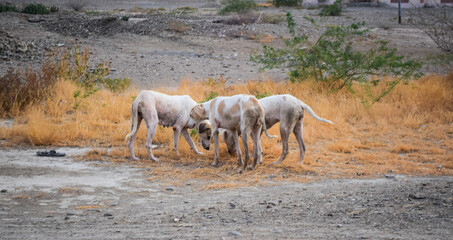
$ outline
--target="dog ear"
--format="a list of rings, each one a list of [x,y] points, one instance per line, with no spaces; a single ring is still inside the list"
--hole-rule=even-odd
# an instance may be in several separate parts
[[[205,122],[201,122],[203,123],[200,123],[199,129],[199,133],[202,133],[208,130],[210,131],[206,134],[210,135],[211,130],[211,126]]]
[[[199,120],[204,118],[205,112],[205,111],[201,105],[202,104],[199,104],[195,106],[191,111],[191,118],[192,116],[195,120]]]

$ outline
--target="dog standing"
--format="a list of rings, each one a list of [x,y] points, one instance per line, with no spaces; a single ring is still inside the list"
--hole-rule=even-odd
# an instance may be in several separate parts
[[[268,134],[266,129],[264,111],[254,96],[241,94],[228,97],[219,97],[204,103],[196,105],[192,110],[190,114],[190,125],[194,124],[207,119],[212,125],[212,136],[215,146],[215,157],[214,162],[210,165],[217,166],[219,158],[218,150],[219,148],[219,138],[218,134],[220,128],[231,130],[234,143],[236,147],[238,159],[238,164],[243,166],[238,172],[244,171],[247,165],[249,158],[248,138],[251,133],[253,141],[253,155],[254,159],[250,169],[255,168],[259,153],[259,138],[262,127],[268,137],[275,137]],[[242,156],[238,139],[238,131],[242,132],[242,142],[245,154],[244,162],[242,162]],[[208,150],[209,146],[202,146]]]
[[[172,127],[174,132],[173,136],[174,144],[174,151],[179,155],[178,146],[180,133],[182,134],[190,146],[192,150],[198,154],[202,154],[197,149],[188,132],[188,124],[191,109],[196,106],[196,102],[190,97],[186,95],[183,96],[169,95],[153,91],[142,91],[137,97],[132,104],[131,117],[131,131],[126,137],[126,139],[130,138],[128,142],[128,146],[132,160],[138,160],[134,153],[133,144],[141,123],[142,119],[144,119],[148,129],[147,141],[145,146],[152,161],[159,161],[153,154],[151,148],[153,139],[157,129],[158,124],[167,127]],[[196,125],[193,125],[189,128],[193,128]]]
[[[276,95],[260,99],[259,103],[265,111],[265,116],[266,128],[268,129],[278,122],[280,122],[280,130],[282,145],[282,153],[279,159],[275,164],[280,164],[286,157],[289,151],[288,143],[289,137],[293,133],[298,141],[300,152],[299,162],[302,163],[303,161],[306,149],[303,139],[303,124],[304,110],[308,112],[312,116],[319,121],[334,124],[329,120],[318,117],[310,107],[300,100],[293,96],[287,94],[285,95]],[[232,154],[237,146],[234,144],[233,133],[227,130],[222,132],[222,136],[227,146],[229,153]],[[260,156],[258,162],[261,163],[261,153]],[[258,146],[260,152],[262,151],[260,146]]]

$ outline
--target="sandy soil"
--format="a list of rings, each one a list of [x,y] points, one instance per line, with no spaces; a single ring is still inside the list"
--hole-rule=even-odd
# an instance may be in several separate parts
[[[410,177],[389,175],[381,179],[347,180],[330,179],[309,183],[274,182],[271,178],[265,185],[215,191],[203,191],[191,183],[175,186],[161,180],[149,180],[148,170],[129,165],[118,165],[102,162],[87,162],[74,157],[89,150],[78,148],[61,148],[56,150],[69,154],[62,158],[36,157],[36,149],[0,149],[0,230],[2,239],[180,239],[406,239],[450,239],[453,233],[453,177]],[[91,16],[70,11],[63,1],[47,0],[46,5],[58,5],[61,9],[60,13],[47,16],[31,16],[15,13],[0,13],[0,30],[9,35],[11,41],[28,48],[0,59],[0,74],[12,67],[36,66],[44,60],[48,50],[62,45],[70,46],[76,42],[91,49],[93,63],[110,60],[113,77],[130,77],[138,88],[167,87],[177,86],[184,77],[195,80],[224,76],[232,83],[253,79],[271,78],[277,80],[286,79],[285,68],[259,73],[257,65],[249,61],[250,52],[263,46],[255,37],[267,35],[277,39],[287,35],[285,23],[267,24],[229,25],[216,22],[230,18],[215,15],[216,1],[107,1],[90,1],[85,9],[106,10],[122,9],[112,15],[118,18],[113,20],[111,15]],[[405,15],[402,26],[396,23],[397,9],[375,8],[347,8],[343,16],[328,19],[327,23],[349,23],[365,20],[376,38],[387,39],[407,56],[422,57],[441,53],[435,44],[419,30],[409,25]],[[198,13],[162,19],[128,11],[134,7],[151,8],[163,7],[170,10],[187,6],[199,8]],[[302,16],[316,16],[317,10],[292,9],[299,31],[316,35],[315,31]],[[170,21],[178,21],[191,26],[190,30],[176,33],[167,27]],[[126,24],[117,19],[123,15],[134,15]],[[261,9],[265,12],[282,13],[287,9]],[[424,70],[446,72],[451,67]],[[280,41],[276,40],[269,44],[280,45]],[[12,122],[2,122],[8,127]]]

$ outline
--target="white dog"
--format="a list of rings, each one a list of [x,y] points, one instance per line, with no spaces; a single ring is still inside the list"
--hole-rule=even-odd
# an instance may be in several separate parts
[[[188,124],[191,109],[196,105],[196,102],[190,97],[186,95],[182,96],[173,96],[153,91],[142,91],[140,93],[132,104],[131,122],[131,131],[126,137],[126,139],[130,138],[128,142],[128,146],[132,160],[138,160],[134,153],[133,144],[141,123],[142,119],[144,119],[148,129],[147,141],[145,145],[151,160],[158,162],[158,158],[154,157],[151,147],[153,139],[157,129],[158,124],[167,127],[172,127],[174,131],[174,151],[179,155],[178,147],[179,137],[181,133],[189,144],[192,150],[198,154],[202,154],[197,149],[188,132]],[[200,122],[197,127],[204,126],[206,122]],[[196,126],[194,125],[189,127],[192,128]]]
[[[260,152],[258,150],[260,133],[262,127],[268,137],[275,137],[268,134],[266,129],[264,112],[258,101],[254,96],[248,95],[236,95],[229,97],[219,97],[204,103],[195,106],[190,113],[190,125],[193,125],[208,118],[212,126],[212,138],[214,139],[215,149],[215,161],[210,165],[217,166],[219,158],[218,151],[219,144],[218,133],[220,128],[231,130],[234,142],[236,147],[238,159],[238,164],[243,166],[239,171],[240,173],[246,168],[249,158],[248,138],[251,133],[254,145],[253,146],[253,154],[254,160],[251,166],[252,170],[255,166]],[[242,163],[242,158],[238,138],[238,131],[241,131],[242,135],[242,141],[245,153],[244,163]],[[209,149],[209,144],[207,147],[203,145],[204,149]],[[199,135],[201,139],[203,136]]]
[[[266,128],[268,129],[278,122],[280,122],[280,130],[282,145],[282,153],[280,159],[274,164],[280,164],[286,157],[289,151],[288,144],[289,137],[293,132],[298,142],[300,150],[300,155],[299,162],[303,162],[305,152],[306,148],[304,143],[302,134],[303,130],[303,124],[304,110],[308,112],[312,116],[319,121],[333,124],[331,121],[318,117],[310,107],[300,100],[290,95],[276,95],[260,99],[259,103],[263,108],[265,112],[265,116]],[[227,146],[229,153],[232,154],[236,146],[234,143],[233,134],[231,131],[222,131],[222,136]],[[261,154],[258,162],[261,163]],[[261,146],[259,146],[259,151],[261,152]]]

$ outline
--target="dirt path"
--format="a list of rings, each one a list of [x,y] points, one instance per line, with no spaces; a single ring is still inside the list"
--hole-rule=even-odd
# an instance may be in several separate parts
[[[192,185],[173,186],[164,184],[158,180],[149,181],[144,173],[148,169],[137,169],[132,166],[107,164],[100,162],[93,163],[73,160],[71,156],[83,153],[88,149],[61,148],[56,150],[67,153],[68,157],[59,158],[37,157],[35,149],[0,151],[0,230],[3,239],[127,239],[233,239],[389,239],[449,239],[453,233],[452,223],[453,215],[453,177],[418,177],[390,176],[382,179],[350,180],[328,179],[313,183],[269,182],[268,186],[249,187],[216,191],[199,191]]]

